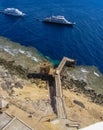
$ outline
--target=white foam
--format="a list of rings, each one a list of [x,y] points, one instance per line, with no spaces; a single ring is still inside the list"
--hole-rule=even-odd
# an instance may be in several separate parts
[[[33,60],[37,62],[39,62],[39,59],[35,58],[37,57],[32,56],[31,52],[26,52],[28,57],[29,57]]]
[[[5,49],[3,50],[7,52],[13,56],[14,56],[14,53],[11,52],[10,49],[3,48]]]
[[[100,77],[100,75],[94,71],[94,75],[97,75],[95,76]]]
[[[30,52],[26,52],[26,53],[28,57],[32,57],[31,53]]]
[[[19,50],[20,53],[25,54],[25,51],[24,51],[20,49]]]
[[[12,49],[13,54],[18,54],[19,52],[19,50],[17,49]]]
[[[9,53],[10,55],[15,56],[15,54],[19,53],[18,52],[18,50],[17,49],[13,49],[9,47],[11,46],[0,46],[0,49],[1,47],[4,51]]]
[[[33,60],[37,62],[39,62],[39,59],[35,58],[37,57],[32,57]]]
[[[81,71],[85,73],[89,73],[88,72],[86,69],[82,68],[81,67]]]
[[[15,56],[15,54],[22,53],[20,54],[25,54],[26,56],[30,58],[36,62],[39,62],[39,59],[31,55],[33,54],[31,52],[20,49],[10,49],[9,46],[5,46],[5,48],[2,46],[0,46],[0,48],[1,48],[5,49],[3,50],[9,53],[10,55]]]

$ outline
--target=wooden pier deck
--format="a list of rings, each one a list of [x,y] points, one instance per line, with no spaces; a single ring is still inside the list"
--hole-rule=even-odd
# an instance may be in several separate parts
[[[75,63],[75,60],[70,59],[66,57],[64,57],[55,71],[55,79],[56,93],[56,105],[58,118],[62,119],[66,119],[67,117],[65,108],[63,100],[63,95],[61,83],[60,74],[63,68],[67,62],[72,63],[70,64]]]
[[[67,118],[65,109],[64,104],[62,97],[63,97],[62,93],[62,89],[61,84],[60,75],[55,75],[55,79],[56,93],[56,104],[57,114],[58,118],[62,119],[66,119]]]
[[[56,70],[58,73],[59,71],[59,75],[60,74],[63,68],[67,62],[72,63],[70,64],[74,63],[75,65],[76,61],[75,60],[65,57],[63,57],[63,58]]]

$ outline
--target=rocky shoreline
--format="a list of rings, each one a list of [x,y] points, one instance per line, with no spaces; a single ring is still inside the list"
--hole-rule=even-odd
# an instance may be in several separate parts
[[[0,85],[3,90],[7,91],[10,96],[13,92],[13,89],[14,87],[19,88],[24,88],[22,87],[29,83],[29,81],[23,78],[22,78],[15,74],[10,72],[7,68],[3,68],[5,67],[0,65]],[[20,74],[23,73],[22,71]],[[16,70],[17,72],[17,69]]]
[[[95,103],[103,106],[103,94],[96,92],[96,90],[89,86],[88,83],[86,83],[83,79],[81,80],[77,80],[79,79],[72,78],[67,75],[66,76],[65,69],[63,73],[62,71],[61,81],[62,79],[62,85],[64,89],[68,89],[72,92],[74,92],[78,94],[84,94],[85,97],[87,97],[89,102],[94,102]],[[65,68],[66,70],[68,69],[66,68]],[[68,72],[69,74],[69,71]]]
[[[0,49],[0,88],[1,86],[3,90],[7,91],[9,95],[12,95],[13,91],[13,88],[23,88],[25,85],[30,84],[33,82],[35,82],[40,88],[40,86],[43,87],[44,83],[43,85],[40,79],[29,79],[27,75],[30,73],[34,73],[35,71],[35,73],[39,72],[40,64],[45,61],[46,61],[45,59],[41,58],[39,62],[36,62],[32,60],[29,61],[30,66],[26,64],[21,61],[22,62],[19,62],[21,57],[20,57],[16,59],[16,57],[11,55],[3,49]],[[28,59],[28,57],[24,57]]]
[[[39,121],[42,119],[42,120],[49,121],[53,119],[56,119],[56,115],[53,110],[52,105],[51,98],[56,98],[54,97],[50,97],[52,96],[50,93],[48,81],[49,80],[51,84],[54,83],[54,79],[53,75],[49,75],[51,76],[51,80],[49,78],[48,74],[45,80],[39,73],[40,71],[40,67],[43,62],[48,60],[46,60],[39,57],[39,62],[35,62],[35,61],[29,63],[30,66],[26,65],[22,62],[23,58],[20,62],[19,58],[16,59],[15,57],[6,52],[2,49],[0,49],[0,88],[0,98],[9,101],[9,105],[10,109],[7,110],[10,112],[12,107],[15,107],[15,110],[13,108],[13,114],[16,109],[16,116],[18,116],[18,108],[27,114],[27,116],[24,120],[30,120],[34,118]],[[84,126],[93,122],[95,117],[95,121],[99,120],[97,121],[103,120],[101,111],[100,113],[98,109],[99,107],[102,112],[103,101],[103,95],[96,92],[93,88],[89,86],[85,79],[78,79],[74,78],[74,75],[70,76],[73,69],[74,72],[75,68],[76,67],[73,68],[65,66],[61,74],[61,78],[63,90],[64,100],[66,104],[66,108],[68,113],[68,117],[70,117],[76,120],[78,116],[80,124]],[[84,120],[82,122],[82,115],[80,118],[80,116],[83,111],[84,116]],[[83,95],[83,99],[82,101],[79,97],[79,95]],[[89,113],[93,110],[93,111],[96,111],[96,116],[93,112],[93,114]],[[88,117],[86,117],[85,112],[87,112],[88,113]],[[96,105],[96,109],[92,108]],[[85,120],[87,120],[87,124],[85,124]],[[35,128],[35,124],[32,124],[34,128]],[[74,94],[74,96],[72,99],[72,94]],[[85,102],[84,99],[87,100],[89,101]],[[20,113],[20,118],[22,118],[21,115]],[[91,102],[93,104],[90,106]],[[91,117],[91,119],[88,118]],[[54,74],[54,69],[53,72]],[[40,76],[38,77],[35,76]],[[31,121],[30,124],[31,126]]]
[[[13,57],[14,56],[12,56],[3,50],[1,48],[0,53],[0,55],[3,55],[3,58],[0,58],[0,83],[1,87],[5,90],[11,95],[13,92],[13,87],[20,88],[24,88],[22,87],[29,83],[36,83],[38,87],[42,87],[47,89],[46,83],[45,85],[41,83],[41,79],[36,78],[32,79],[34,78],[29,79],[27,75],[32,72],[39,72],[40,67],[40,63],[39,66],[35,64],[34,63],[35,67],[38,66],[38,70],[34,71],[36,70],[34,68],[30,68],[24,67],[21,65],[17,64]],[[64,89],[69,89],[69,90],[77,93],[78,94],[83,94],[87,97],[90,102],[93,102],[98,104],[103,105],[103,94],[98,93],[83,80],[74,79],[68,76],[66,72],[65,71],[65,69],[68,70],[67,72],[69,73],[68,67],[65,67],[63,72],[62,73],[61,77],[62,85]]]

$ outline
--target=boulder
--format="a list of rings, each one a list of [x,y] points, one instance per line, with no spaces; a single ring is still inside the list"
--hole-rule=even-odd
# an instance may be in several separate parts
[[[75,100],[73,102],[83,108],[85,108],[85,106],[81,101]]]

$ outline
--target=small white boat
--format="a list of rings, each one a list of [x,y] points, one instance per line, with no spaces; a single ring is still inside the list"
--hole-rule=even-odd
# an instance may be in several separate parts
[[[66,20],[64,16],[53,16],[46,18],[42,21],[48,23],[53,23],[65,25],[73,26],[75,23],[69,22],[71,21]]]
[[[7,15],[18,16],[24,16],[26,14],[24,13],[19,10],[15,8],[7,8],[3,10],[2,13]]]

